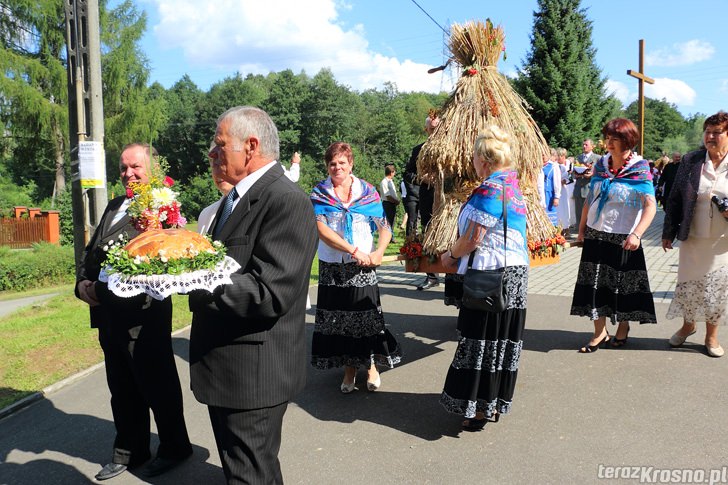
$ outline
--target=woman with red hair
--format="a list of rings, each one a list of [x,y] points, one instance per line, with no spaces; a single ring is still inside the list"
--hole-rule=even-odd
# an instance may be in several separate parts
[[[578,240],[584,243],[572,302],[571,315],[588,316],[594,323],[594,334],[588,343],[580,349],[581,354],[594,352],[610,339],[605,319],[609,317],[612,324],[619,323],[612,346],[621,347],[627,343],[630,320],[646,323],[656,323],[655,309],[649,282],[641,239],[656,214],[656,204],[649,163],[632,150],[639,138],[639,132],[632,121],[622,118],[615,118],[602,127],[608,154],[596,163],[580,221]]]

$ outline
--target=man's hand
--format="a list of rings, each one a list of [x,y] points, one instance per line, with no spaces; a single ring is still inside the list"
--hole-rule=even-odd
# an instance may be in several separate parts
[[[80,299],[88,304],[92,307],[100,304],[95,291],[94,281],[86,280],[80,280],[77,285],[77,289]]]
[[[298,152],[294,152],[291,161],[292,164],[299,164],[301,160],[300,155]]]

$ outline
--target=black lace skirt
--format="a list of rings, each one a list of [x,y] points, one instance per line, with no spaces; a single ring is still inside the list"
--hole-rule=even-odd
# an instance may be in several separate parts
[[[587,227],[571,308],[571,315],[586,316],[593,320],[607,316],[613,324],[623,321],[635,321],[641,323],[657,323],[656,314],[648,277],[644,253],[641,246],[635,251],[626,251],[621,247],[628,234],[613,234],[595,230]]]
[[[321,369],[348,366],[369,368],[373,363],[391,368],[401,360],[401,350],[396,340],[386,327],[381,307],[379,291],[375,269],[362,267],[352,263],[330,263],[319,261],[319,280],[317,306],[312,344],[312,365],[316,368]]]
[[[461,307],[459,312],[458,321],[459,342],[455,355],[448,371],[440,402],[447,411],[469,418],[475,417],[476,412],[483,412],[489,418],[495,413],[507,414],[511,408],[523,342],[522,337],[525,325],[528,278],[528,266],[509,266],[506,271],[507,290],[509,297],[509,307],[501,313],[492,313],[476,311]]]

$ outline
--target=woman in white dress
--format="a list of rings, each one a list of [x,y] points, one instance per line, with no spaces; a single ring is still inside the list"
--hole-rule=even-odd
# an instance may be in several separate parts
[[[706,324],[705,346],[709,356],[720,357],[725,353],[718,341],[718,324],[725,324],[728,307],[728,211],[723,203],[728,196],[728,113],[721,111],[707,118],[704,123],[703,141],[705,148],[686,154],[680,163],[673,187],[666,201],[662,243],[663,250],[674,248],[672,244],[675,239],[681,241],[679,259],[677,286],[667,314],[668,318],[683,317],[683,325],[669,340],[671,347],[681,347],[688,337],[696,332],[696,322],[704,319]]]

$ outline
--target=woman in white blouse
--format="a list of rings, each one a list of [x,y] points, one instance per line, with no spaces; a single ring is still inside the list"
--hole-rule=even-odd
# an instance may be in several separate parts
[[[311,197],[316,215],[320,241],[318,250],[319,264],[319,279],[317,307],[312,345],[312,365],[320,370],[344,366],[344,376],[340,388],[343,393],[354,392],[357,367],[367,368],[367,390],[374,391],[380,387],[381,381],[376,364],[391,368],[400,361],[400,349],[396,340],[386,328],[381,306],[375,267],[380,265],[385,250],[391,238],[391,230],[387,223],[378,192],[373,186],[353,175],[353,155],[350,145],[336,141],[326,150],[325,159],[329,177],[314,188]],[[374,247],[373,230],[379,231],[378,244]]]
[[[579,350],[582,354],[594,352],[610,338],[606,325],[606,318],[619,325],[611,345],[616,348],[627,344],[630,320],[642,323],[656,323],[655,309],[649,282],[641,239],[655,216],[656,204],[650,168],[647,161],[632,150],[640,136],[636,126],[629,119],[617,118],[608,122],[602,129],[609,153],[595,164],[580,222],[578,241],[584,241],[570,315],[586,316],[594,322],[594,333],[589,342]]]
[[[725,324],[728,310],[728,218],[728,211],[721,211],[720,203],[728,196],[728,113],[722,111],[707,118],[704,123],[703,141],[706,148],[686,154],[679,166],[673,187],[665,203],[665,215],[662,238],[662,249],[671,249],[675,238],[681,241],[679,259],[677,286],[667,314],[668,318],[683,317],[683,326],[668,340],[672,347],[682,346],[688,337],[696,332],[696,320],[706,320],[705,348],[709,356],[720,357],[725,353],[718,341],[718,324]]]

